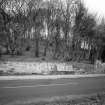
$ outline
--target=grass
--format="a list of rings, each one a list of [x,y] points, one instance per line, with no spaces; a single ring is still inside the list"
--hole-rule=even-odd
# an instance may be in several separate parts
[[[44,99],[34,99],[36,100],[32,99],[34,100],[22,101],[18,101],[8,104],[5,105],[105,105],[105,93],[98,93],[100,94],[89,95],[85,96],[87,95],[73,96],[68,96],[62,97],[64,96],[60,97],[55,97]]]

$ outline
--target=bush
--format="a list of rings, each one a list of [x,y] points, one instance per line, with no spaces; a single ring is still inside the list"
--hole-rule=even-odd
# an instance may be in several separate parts
[[[3,75],[4,73],[4,71],[2,70],[0,70],[0,75]]]

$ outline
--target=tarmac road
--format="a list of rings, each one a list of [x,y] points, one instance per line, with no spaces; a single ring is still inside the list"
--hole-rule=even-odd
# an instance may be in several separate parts
[[[77,95],[83,95],[95,93],[101,92],[105,92],[105,77],[89,77],[91,78],[86,77],[88,78],[83,78],[61,79],[54,79],[56,80],[49,79],[41,80],[43,79],[37,80],[0,80],[0,105],[6,105],[8,103],[19,100],[25,100],[35,98],[41,98],[57,96]]]

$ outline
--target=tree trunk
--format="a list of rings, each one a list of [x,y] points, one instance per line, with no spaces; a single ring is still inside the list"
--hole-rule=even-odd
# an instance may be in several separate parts
[[[36,39],[35,42],[35,57],[39,57],[39,39]]]
[[[46,38],[45,43],[45,44],[43,56],[46,56],[47,52],[48,44],[48,40]]]
[[[60,34],[60,26],[58,25],[55,27],[57,28],[57,32],[55,38],[55,44],[54,53],[53,57],[56,58],[56,55],[59,51],[59,46]]]
[[[36,30],[35,34],[34,38],[35,36],[35,57],[39,57],[39,30]]]

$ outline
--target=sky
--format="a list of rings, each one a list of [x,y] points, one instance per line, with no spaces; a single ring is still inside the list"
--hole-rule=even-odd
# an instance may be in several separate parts
[[[83,0],[84,2],[84,3],[89,10],[89,12],[96,14],[97,12],[97,15],[103,17],[104,16],[105,18],[105,0]]]

